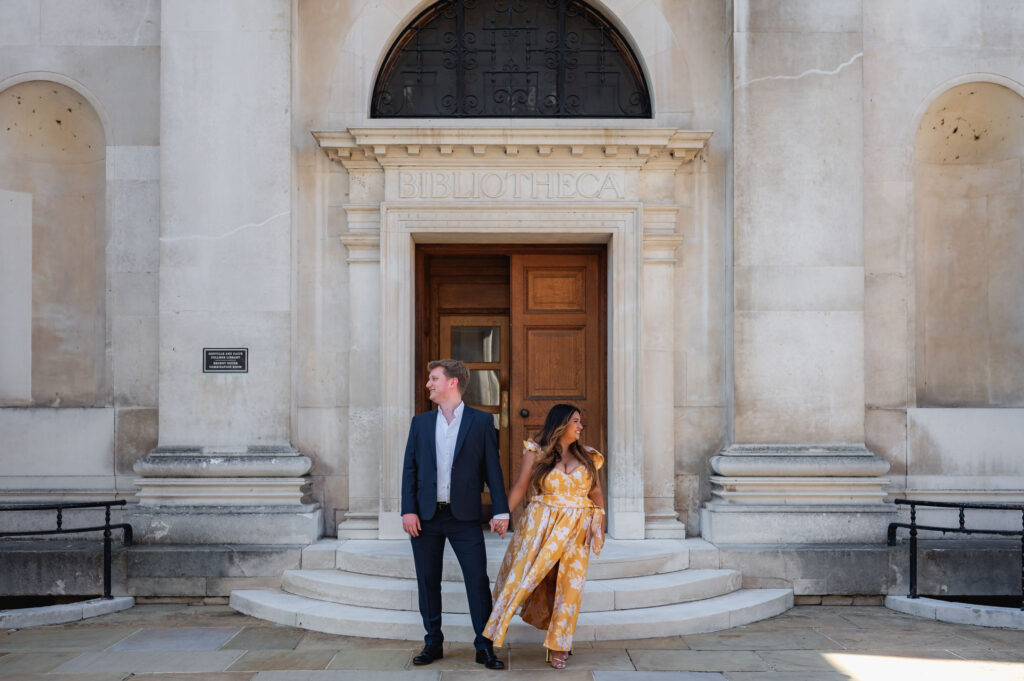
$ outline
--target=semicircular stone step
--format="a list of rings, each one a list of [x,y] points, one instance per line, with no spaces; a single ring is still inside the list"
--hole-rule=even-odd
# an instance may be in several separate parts
[[[737,591],[710,599],[657,607],[582,613],[577,624],[576,639],[580,641],[625,640],[712,632],[738,626],[777,615],[793,606],[793,592],[789,589],[753,589]],[[242,613],[281,624],[334,634],[405,640],[423,640],[423,627],[419,612],[362,607],[328,602],[268,589],[232,591],[230,606]],[[443,628],[446,640],[454,642],[471,642],[474,636],[468,614],[449,614],[444,617]],[[544,632],[525,624],[518,617],[513,620],[505,640],[509,643],[537,643],[543,640]]]
[[[624,540],[608,539],[600,556],[591,556],[588,571],[588,579],[606,579],[643,576],[685,570],[689,564],[689,551],[683,541],[670,539]],[[339,569],[355,573],[407,579],[416,579],[410,542],[406,540],[347,540],[340,544],[336,554],[336,565]],[[502,540],[495,536],[487,536],[485,540],[489,575],[496,575],[511,535]],[[461,581],[461,570],[450,546],[446,544],[442,580]]]
[[[736,570],[692,569],[669,573],[601,580],[587,579],[580,612],[594,612],[658,606],[704,599],[736,591],[741,587],[741,574]],[[419,610],[416,580],[354,573],[337,570],[288,570],[282,576],[282,590],[289,593],[325,601],[358,606],[398,610]],[[464,584],[460,581],[444,581],[442,585],[443,612],[448,613],[469,613]]]

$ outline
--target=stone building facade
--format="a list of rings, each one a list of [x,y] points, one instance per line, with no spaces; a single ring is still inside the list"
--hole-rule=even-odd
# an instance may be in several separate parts
[[[13,0],[0,5],[0,498],[4,503],[125,498],[141,545],[171,550],[134,566],[141,595],[222,595],[245,580],[214,559],[194,581],[168,576],[193,551],[235,556],[243,544],[267,584],[318,538],[397,539],[400,459],[410,416],[422,406],[421,366],[438,342],[425,266],[448,253],[548,264],[594,253],[601,288],[585,313],[598,339],[584,367],[594,381],[588,434],[607,451],[610,535],[625,540],[701,537],[731,553],[751,583],[788,584],[799,594],[880,593],[895,588],[883,539],[895,496],[996,501],[1024,500],[1024,312],[1017,299],[1024,288],[1024,10],[1004,0],[587,0],[635,57],[650,97],[649,117],[373,116],[375,87],[393,49],[433,0],[89,0]],[[494,409],[514,466],[515,435],[528,430],[527,392],[495,368]],[[246,373],[203,372],[205,348],[247,349]],[[860,550],[871,579],[826,579],[829,564]],[[516,344],[516,304],[506,314],[512,377],[531,355]]]

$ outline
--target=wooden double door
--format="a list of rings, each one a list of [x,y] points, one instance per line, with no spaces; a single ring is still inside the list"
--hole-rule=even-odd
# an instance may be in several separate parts
[[[606,263],[604,246],[553,247],[424,245],[417,248],[416,273],[417,387],[425,385],[427,362],[448,357],[463,360],[471,370],[471,380],[463,400],[470,406],[493,414],[507,491],[520,472],[522,442],[539,432],[549,409],[560,402],[579,406],[584,422],[583,442],[604,452],[607,440],[606,413]],[[432,408],[424,388],[417,391],[417,413]],[[490,505],[489,495],[485,493],[484,504]]]

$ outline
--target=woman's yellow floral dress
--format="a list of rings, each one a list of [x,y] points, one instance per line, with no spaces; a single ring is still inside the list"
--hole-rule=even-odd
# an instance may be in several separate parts
[[[494,605],[483,634],[500,647],[514,614],[519,611],[523,620],[540,629],[548,629],[544,644],[550,650],[571,651],[591,549],[590,530],[593,523],[603,524],[603,511],[588,498],[592,485],[591,476],[582,464],[569,475],[555,468],[542,480],[540,493],[532,498],[505,554],[493,591]],[[598,451],[588,448],[598,470],[605,459]],[[524,447],[538,454],[542,451],[536,443],[526,440]],[[597,554],[603,542],[603,533],[593,547]]]

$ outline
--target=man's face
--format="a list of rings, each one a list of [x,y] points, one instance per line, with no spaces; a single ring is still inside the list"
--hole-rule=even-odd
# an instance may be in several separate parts
[[[426,385],[431,401],[438,404],[445,401],[449,401],[453,398],[458,396],[458,380],[454,378],[449,378],[445,375],[443,367],[436,367],[430,371]]]

